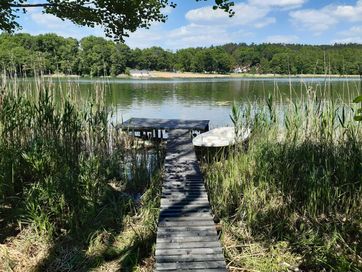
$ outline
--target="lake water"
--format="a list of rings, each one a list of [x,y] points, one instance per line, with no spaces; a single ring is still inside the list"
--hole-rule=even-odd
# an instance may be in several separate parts
[[[170,80],[89,80],[85,79],[73,80],[60,80],[64,84],[74,83],[79,86],[81,99],[87,100],[94,91],[94,86],[99,85],[99,89],[103,89],[101,98],[113,114],[112,120],[115,124],[133,117],[191,119],[206,119],[211,121],[211,127],[230,125],[229,115],[233,101],[241,103],[263,101],[271,94],[283,97],[283,103],[287,103],[289,99],[296,100],[307,95],[307,89],[313,89],[319,94],[326,92],[326,99],[335,99],[349,103],[360,91],[360,78],[345,79],[333,78],[329,79],[319,78],[290,79],[286,78],[266,79],[255,79],[239,78],[237,79],[200,79],[182,80],[178,79]]]

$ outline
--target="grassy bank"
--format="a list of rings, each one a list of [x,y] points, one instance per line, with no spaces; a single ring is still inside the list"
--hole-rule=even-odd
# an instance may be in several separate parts
[[[269,98],[258,111],[251,105],[244,106],[234,112],[234,118],[239,126],[253,126],[253,134],[247,151],[241,147],[236,147],[226,161],[216,162],[204,166],[208,188],[213,209],[217,217],[221,218],[222,230],[222,241],[229,269],[235,271],[361,271],[362,267],[362,136],[361,124],[353,120],[354,110],[357,105],[339,103],[326,100],[319,92],[309,89],[308,96],[296,103]]]
[[[151,152],[143,148],[134,149],[131,139],[114,129],[109,123],[109,111],[101,104],[103,85],[94,85],[94,98],[89,102],[81,104],[73,94],[78,86],[69,86],[69,97],[59,97],[60,91],[51,82],[36,78],[36,93],[28,89],[33,87],[13,80],[2,79],[3,91],[0,96],[0,207],[0,271],[63,271],[116,270],[129,271],[140,266],[147,268],[153,260],[147,260],[151,255],[154,239],[158,202],[162,149],[157,149]]]

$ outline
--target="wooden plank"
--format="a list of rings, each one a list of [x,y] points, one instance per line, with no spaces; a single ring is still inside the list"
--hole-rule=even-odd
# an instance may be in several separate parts
[[[191,186],[198,187],[196,186],[204,187],[205,185],[203,181],[197,181],[179,180],[166,180],[163,185],[167,187],[168,186],[180,186],[187,187]]]
[[[174,207],[176,208],[163,208],[162,207],[161,212],[164,217],[167,214],[176,214],[178,215],[194,213],[210,213],[210,209],[208,208],[180,208]]]
[[[209,203],[205,202],[201,203],[187,202],[182,203],[176,202],[172,203],[163,203],[162,208],[162,210],[169,209],[210,209],[210,207]]]
[[[187,269],[191,268],[202,269],[217,268],[221,268],[225,267],[225,263],[222,261],[210,261],[206,262],[200,261],[202,262],[185,262],[165,263],[157,263],[156,265],[156,269],[162,271],[162,270],[173,269]]]
[[[195,180],[177,179],[169,179],[165,180],[164,184],[171,184],[180,185],[178,184],[187,185],[203,186],[205,185],[204,181],[200,179],[201,180]]]
[[[184,232],[188,232],[211,231],[215,231],[216,234],[215,226],[212,224],[208,226],[179,226],[175,227],[159,226],[158,229],[159,233],[167,233]]]
[[[162,256],[158,256],[156,257],[156,261],[162,263],[169,263],[181,261],[185,262],[187,261],[191,262],[200,261],[216,261],[223,260],[224,257],[223,254],[204,254],[204,255],[184,256],[176,255]]]
[[[223,253],[221,247],[217,247],[219,248],[200,248],[180,249],[162,249],[156,248],[156,256],[160,256],[177,255],[194,255],[213,254],[221,254]]]
[[[162,192],[164,193],[169,192],[173,193],[174,192],[187,193],[191,192],[195,193],[206,194],[207,196],[207,192],[206,189],[202,186],[191,186],[183,187],[172,185],[174,186],[167,186],[167,184],[165,184],[165,185]]]
[[[200,221],[189,222],[185,221],[181,222],[184,226],[211,226],[215,227],[212,221],[208,220],[202,220]],[[174,221],[176,222],[161,222],[157,225],[160,227],[176,227],[180,225],[180,222]]]
[[[163,198],[161,198],[162,207],[171,205],[184,205],[182,206],[188,205],[192,205],[197,206],[195,205],[202,206],[206,206],[208,208],[210,207],[207,196],[190,195],[187,197],[178,197],[178,198],[171,195],[173,197],[167,197],[168,195],[163,195]]]
[[[189,242],[208,242],[219,241],[217,237],[218,236],[212,235],[211,236],[193,237],[182,236],[180,237],[165,237],[167,238],[162,237],[158,237],[157,240],[157,246],[160,242],[160,244],[165,243],[170,243]]]
[[[199,272],[226,272],[226,269],[224,268],[209,268],[207,269],[175,269],[171,270],[173,269],[161,270],[156,270],[156,272],[160,271],[165,272],[169,272],[182,271]]]
[[[188,202],[195,201],[207,201],[208,199],[207,195],[190,195],[180,194],[176,195],[166,194],[165,195],[161,195],[161,199],[175,200],[182,201],[190,201]]]
[[[166,210],[161,213],[160,214],[160,218],[186,218],[188,217],[194,219],[192,220],[197,220],[198,217],[208,217],[212,218],[210,211],[207,210],[203,211],[198,211],[198,213],[196,213],[192,211],[176,211]]]
[[[207,192],[204,187],[203,184],[190,184],[172,183],[165,183],[163,186],[164,190],[194,190],[202,192],[207,194]]]
[[[207,191],[204,189],[201,190],[197,188],[193,187],[189,188],[181,188],[169,189],[167,188],[163,189],[162,194],[162,195],[171,194],[174,196],[179,195],[196,195],[194,194],[202,195],[207,197]]]
[[[176,269],[158,270],[156,268],[156,272],[160,271],[165,272],[170,272],[181,271],[198,272],[226,272],[226,269],[224,268],[212,268],[196,269],[192,269],[186,268],[188,269]]]
[[[179,242],[159,244],[158,243],[157,248],[168,249],[193,248],[218,248],[221,246],[220,245],[219,241],[205,241],[207,242],[201,241],[198,241],[194,242]]]
[[[162,196],[183,197],[181,198],[188,197],[192,197],[196,199],[197,198],[207,198],[207,194],[205,192],[204,194],[197,192],[172,192],[164,191],[166,192],[162,192]]]
[[[201,221],[206,221],[213,222],[213,216],[212,218],[211,214],[201,214],[204,216],[198,216],[198,215],[187,217],[164,217],[159,219],[159,223],[166,222],[177,222],[181,224],[189,224],[196,221],[203,222]]]
[[[174,239],[181,237],[201,237],[212,236],[216,236],[216,230],[214,231],[197,231],[179,232],[172,232],[174,233],[168,232],[158,232],[157,237],[168,238],[176,238]]]

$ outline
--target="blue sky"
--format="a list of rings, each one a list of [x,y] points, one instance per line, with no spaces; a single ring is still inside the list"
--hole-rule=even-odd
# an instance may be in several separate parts
[[[166,49],[176,50],[180,48],[202,46],[218,45],[230,42],[261,43],[266,42],[316,44],[326,44],[355,42],[362,43],[362,0],[334,0],[330,1],[324,0],[317,1],[309,0],[253,0],[235,1],[234,10],[236,14],[233,18],[229,18],[227,14],[220,10],[216,11],[212,9],[213,0],[196,2],[195,0],[176,0],[177,5],[176,9],[168,8],[164,11],[170,16],[166,23],[154,23],[150,29],[140,29],[133,33],[126,39],[126,43],[133,48],[137,47],[142,48],[153,46],[160,46]],[[74,37],[78,39],[88,35],[104,36],[102,29],[98,28],[93,29],[74,25],[70,22],[64,22],[51,15],[42,14],[41,9],[33,8],[26,15],[22,15],[18,21],[23,27],[22,31],[33,34],[54,33],[68,37]],[[39,0],[34,0],[28,2],[42,2]]]

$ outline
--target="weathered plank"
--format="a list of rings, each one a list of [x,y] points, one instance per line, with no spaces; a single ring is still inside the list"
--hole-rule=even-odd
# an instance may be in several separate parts
[[[194,208],[203,209],[208,209],[210,208],[208,203],[206,202],[200,203],[188,202],[178,203],[180,202],[172,203],[163,203],[162,208],[162,210],[169,209],[196,209]]]
[[[186,130],[178,130],[170,130],[165,163],[165,172],[161,200],[161,208],[158,227],[156,249],[156,271],[226,271],[226,266],[225,262],[213,219],[201,172],[198,165],[191,141],[190,133]]]
[[[209,120],[191,120],[171,119],[167,119],[145,118],[132,118],[119,125],[124,129],[135,129],[133,130],[140,129],[178,129],[197,130],[201,130],[203,131],[208,130]]]
[[[156,269],[162,271],[162,270],[175,269],[179,270],[182,269],[191,269],[189,268],[195,269],[193,268],[200,269],[218,268],[222,268],[226,266],[224,261],[209,261],[207,262],[201,261],[199,262],[185,262],[165,263],[157,263],[156,265]]]
[[[185,262],[187,261],[191,262],[200,261],[216,261],[221,260],[224,258],[222,254],[206,254],[202,255],[186,256],[174,255],[164,256],[160,256],[156,258],[156,261],[162,263],[169,263],[181,261]]]
[[[163,233],[175,233],[194,232],[199,232],[216,231],[215,228],[215,226],[211,225],[209,226],[187,226],[169,227],[159,226],[158,229],[158,233],[162,234]]]
[[[211,241],[209,242],[217,241],[219,241],[218,240],[217,236],[213,235],[209,236],[205,236],[193,237],[194,236],[189,237],[185,236],[179,237],[164,237],[158,236],[157,243],[170,243],[189,242],[206,242]]]
[[[207,242],[201,241],[198,241],[194,242],[178,242],[163,244],[162,247],[164,249],[181,249],[200,248],[219,248],[220,246],[220,245],[219,241],[205,241]]]
[[[225,268],[218,268],[212,269],[212,268],[210,269],[181,269],[183,270],[177,269],[172,269],[162,270],[162,272],[169,272],[182,271],[199,272],[224,272],[226,271]]]
[[[166,222],[161,222],[159,223],[159,227],[179,227],[180,225],[184,225],[188,223],[184,221],[168,221]],[[192,222],[192,225],[195,226],[205,226],[203,227],[213,226],[214,228],[214,223],[207,218],[207,220],[196,220]]]
[[[156,248],[156,256],[160,256],[177,255],[188,255],[192,256],[194,255],[213,254],[222,254],[222,250],[221,247],[217,247],[219,248],[193,248],[173,249],[164,249]]]

